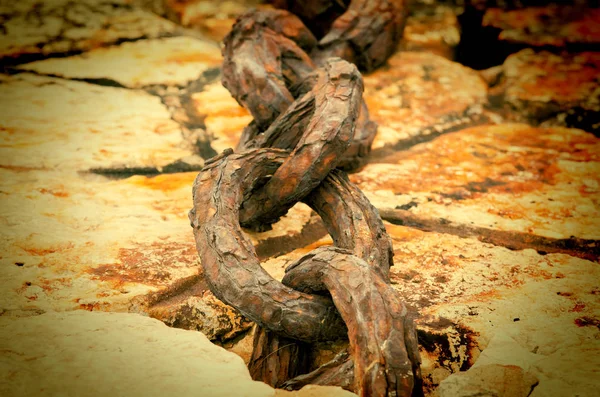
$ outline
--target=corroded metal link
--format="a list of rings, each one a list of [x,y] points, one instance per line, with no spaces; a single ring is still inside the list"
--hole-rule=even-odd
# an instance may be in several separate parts
[[[342,336],[346,333],[346,327],[329,299],[319,296],[303,294],[283,285],[274,279],[261,267],[250,240],[242,231],[239,224],[239,207],[245,193],[253,189],[253,185],[274,172],[289,155],[284,151],[272,149],[259,149],[239,154],[226,153],[208,163],[199,174],[194,182],[193,193],[194,206],[189,215],[205,276],[211,290],[220,299],[236,308],[244,315],[260,325],[287,337],[305,341],[326,340]]]
[[[391,286],[369,265],[346,250],[330,247],[322,247],[316,249],[287,268],[282,282],[297,290],[309,293],[329,292],[348,327],[348,333],[354,368],[354,391],[360,396],[410,395],[416,383],[420,384],[419,357],[415,328],[406,327],[406,318],[407,310]]]
[[[355,66],[343,60],[334,58],[327,61],[315,86],[298,103],[312,103],[313,110],[308,120],[304,120],[306,127],[290,156],[267,183],[245,200],[240,212],[240,221],[244,227],[276,222],[290,208],[314,189],[340,161],[342,154],[347,150],[354,133],[355,124],[360,107],[363,89],[361,76]],[[305,112],[304,108],[299,105],[293,109],[300,109]]]
[[[307,115],[312,111],[312,102],[303,99],[314,87],[322,73],[316,69],[308,54],[316,44],[314,37],[296,17],[282,10],[250,11],[240,17],[229,34],[224,40],[223,54],[224,58],[222,82],[240,104],[249,110],[255,119],[244,129],[236,150],[260,147],[277,147],[290,150],[294,149],[306,126]],[[362,98],[351,143],[345,153],[339,155],[338,167],[348,170],[356,169],[363,164],[370,151],[371,144],[376,134],[377,125],[369,119],[367,107]],[[286,141],[270,142],[274,135],[284,135],[288,138],[293,137],[293,142]],[[327,60],[322,61],[323,66],[327,67]]]
[[[389,283],[389,268],[392,264],[392,245],[377,211],[358,188],[350,183],[345,174],[335,168],[353,169],[361,165],[370,150],[376,131],[362,96],[362,78],[353,62],[364,70],[371,70],[384,62],[394,51],[403,29],[406,13],[404,0],[314,0],[326,9],[331,1],[338,3],[331,15],[338,14],[329,31],[319,42],[298,18],[284,11],[252,11],[239,18],[224,43],[223,83],[239,103],[251,112],[255,120],[244,129],[236,154],[229,150],[207,162],[195,181],[193,191],[194,206],[189,215],[207,283],[218,298],[233,306],[258,325],[250,367],[252,376],[273,385],[299,385],[305,382],[342,385],[363,395],[417,396],[422,394],[419,352],[414,324]],[[304,201],[321,216],[337,247],[314,250],[289,268],[282,284],[270,277],[260,265],[251,242],[243,233],[240,225],[257,228],[274,222],[298,201]],[[309,374],[295,377],[308,369],[307,343],[335,339],[346,334],[350,338],[350,355],[340,355],[331,363]]]
[[[391,240],[385,231],[383,223],[377,212],[360,190],[349,181],[345,173],[334,169],[324,181],[302,201],[308,205],[322,218],[336,246],[347,249],[370,265],[380,278],[387,280],[393,254]],[[309,370],[298,365],[305,360],[305,352],[294,342],[280,337],[265,329],[256,329],[255,333],[254,348],[249,366],[253,379],[263,381],[273,386],[283,386],[287,381]],[[330,372],[336,376],[323,378],[322,371],[303,378],[313,380],[317,383],[351,386],[354,380],[352,367],[344,364],[339,368],[331,368]],[[299,381],[292,381],[292,387],[299,385]]]
[[[251,11],[241,16],[234,25],[232,30],[224,40],[223,56],[224,58],[222,83],[231,93],[234,98],[251,113],[258,132],[265,129],[295,100],[288,87],[299,82],[314,70],[314,65],[307,53],[316,43],[315,38],[299,19],[286,11],[273,10],[269,11]]]
[[[319,41],[311,56],[317,64],[330,57],[339,57],[356,64],[362,71],[371,71],[380,66],[393,54],[402,36],[407,15],[407,0],[353,0],[349,2],[345,0],[314,0],[299,2],[295,1],[275,0],[275,6],[288,9],[298,15],[308,26],[320,32],[324,28],[329,30]],[[328,21],[332,17],[337,18],[332,22]],[[344,12],[339,16],[340,10],[345,8]]]

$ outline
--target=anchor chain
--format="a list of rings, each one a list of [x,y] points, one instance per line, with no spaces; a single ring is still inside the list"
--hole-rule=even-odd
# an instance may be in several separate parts
[[[367,0],[314,0],[305,2],[276,1],[277,5],[293,9],[310,25],[329,29],[319,41],[299,18],[285,10],[250,11],[239,18],[224,41],[223,83],[237,101],[253,115],[254,119],[243,131],[235,153],[230,149],[208,160],[194,182],[193,203],[189,216],[207,283],[216,296],[256,323],[254,348],[249,367],[252,377],[276,387],[298,389],[306,384],[337,385],[363,396],[419,396],[423,393],[416,329],[403,303],[389,282],[389,269],[392,264],[392,245],[378,212],[359,189],[349,181],[343,170],[354,170],[366,162],[376,131],[376,124],[371,121],[364,101],[362,77],[357,67],[369,71],[381,65],[395,50],[403,30],[406,13],[405,1]],[[266,230],[298,202],[304,202],[321,217],[336,246],[315,249],[288,267],[282,282],[275,280],[262,268],[250,240],[241,229]],[[309,372],[309,355],[312,343],[337,339],[348,337],[349,348],[318,369]],[[319,12],[337,17],[331,22],[310,23]]]

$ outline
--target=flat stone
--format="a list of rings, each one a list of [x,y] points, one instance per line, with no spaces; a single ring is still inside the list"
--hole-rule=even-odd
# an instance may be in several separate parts
[[[529,47],[548,47],[567,48],[578,45],[584,47],[594,45],[600,45],[600,8],[588,8],[579,6],[550,4],[542,7],[529,7],[512,10],[507,10],[500,8],[490,8],[485,11],[482,23],[483,27],[495,28],[500,30],[498,40],[507,42],[523,44]]]
[[[465,236],[472,235],[486,236],[496,243],[510,247],[510,242],[524,241],[518,248],[525,248],[528,240],[538,240],[540,251],[572,247],[571,251],[554,251],[575,254],[578,250],[585,257],[597,260],[598,252],[594,241],[600,240],[598,202],[599,198],[600,140],[593,135],[577,129],[555,128],[537,128],[521,124],[503,124],[473,127],[440,137],[384,159],[385,163],[369,164],[360,172],[350,176],[387,219],[394,220],[394,210],[398,213],[395,221],[400,223],[405,216],[405,223],[429,230],[443,230]],[[573,238],[587,240],[577,242]]]
[[[113,87],[107,87],[55,78],[42,77],[24,73],[12,76],[0,75],[0,128],[1,132],[0,165],[4,167],[13,167],[43,169],[65,169],[81,171],[92,169],[135,169],[142,172],[156,172],[178,160],[192,155],[195,149],[183,139],[181,127],[171,119],[170,113],[157,97],[144,92]]]
[[[229,396],[233,394],[247,397],[302,396],[309,397],[354,395],[339,388],[311,386],[296,393],[277,391],[263,383],[252,380],[241,358],[214,345],[201,333],[169,328],[158,321],[133,314],[107,313],[93,313],[79,311],[66,313],[51,313],[25,318],[0,318],[0,349],[4,352],[0,364],[0,393],[6,397],[28,396],[75,395],[85,397],[98,397],[119,395],[138,396],[160,396],[164,395],[191,396]]]
[[[460,28],[457,17],[457,10],[453,7],[445,5],[428,5],[411,7],[410,14],[407,18],[402,40],[400,44],[402,51],[419,51],[430,52],[444,57],[451,60],[454,59],[454,55],[455,49],[460,40]]]
[[[214,298],[204,280],[187,214],[191,206],[191,189],[196,173],[165,174],[153,177],[137,176],[116,180],[60,170],[56,172],[1,168],[0,173],[0,194],[1,278],[0,311],[16,316],[49,311],[64,311],[82,309],[93,311],[136,312],[147,314],[175,327],[200,330],[213,340],[228,340],[249,329],[251,324],[236,311]],[[249,234],[261,258],[285,253],[325,234],[323,225],[315,222],[308,207],[297,205],[269,232]]]
[[[220,2],[216,2],[208,0],[162,0],[162,5],[158,7],[154,6],[154,9],[160,9],[159,13],[166,15],[184,26],[198,31],[216,41],[221,41],[229,32],[237,17],[252,8],[273,8],[258,0],[231,0]],[[137,0],[143,3],[153,2],[153,0]]]
[[[516,366],[505,366],[493,364],[470,369],[469,371],[452,375],[441,383],[437,391],[440,397],[461,397],[484,396],[511,397],[525,397],[529,396],[532,389],[538,382],[536,377],[526,372],[521,368]]]
[[[371,119],[379,125],[378,133],[373,144],[372,157],[379,157],[407,147],[461,127],[479,122],[483,115],[483,106],[487,101],[487,86],[483,80],[475,71],[431,53],[419,52],[399,52],[388,60],[387,65],[368,75],[363,76],[365,87],[364,97],[368,106]]]
[[[4,61],[15,62],[24,57],[43,57],[51,55],[83,51],[124,40],[134,40],[142,37],[151,38],[171,35],[179,29],[175,24],[129,4],[126,0],[83,0],[75,2],[67,0],[42,1],[38,0],[24,0],[16,2],[4,2],[0,7],[0,23],[3,27],[0,31],[0,56]]]
[[[556,125],[580,128],[600,135],[600,88],[598,82],[600,71],[600,52],[583,52],[575,54],[554,54],[546,51],[536,52],[530,48],[509,56],[502,67],[499,81],[490,94],[503,100],[502,105],[508,117],[513,119],[527,121],[535,124]]]
[[[96,49],[73,57],[49,59],[35,62],[20,66],[20,69],[69,78],[84,79],[109,79],[127,87],[136,88],[151,85],[184,86],[200,77],[204,71],[214,68],[220,68],[222,59],[219,47],[213,42],[185,36],[123,43],[118,46]]]
[[[198,92],[193,93],[190,97],[197,114],[203,119],[207,134],[210,136],[210,143],[212,148],[219,153],[228,148],[235,148],[239,140],[243,128],[249,124],[253,119],[249,112],[237,103],[226,88],[223,87],[219,80],[205,86],[203,90]]]

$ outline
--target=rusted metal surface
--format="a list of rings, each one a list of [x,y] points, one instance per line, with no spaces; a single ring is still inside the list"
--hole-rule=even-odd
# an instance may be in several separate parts
[[[284,11],[250,12],[240,17],[225,40],[223,82],[238,102],[249,110],[255,118],[244,130],[237,150],[256,148],[236,155],[230,150],[209,160],[195,181],[193,192],[194,205],[189,215],[208,285],[216,296],[235,307],[261,327],[255,331],[253,353],[249,365],[253,377],[277,387],[307,371],[306,347],[294,341],[312,342],[340,337],[347,329],[354,365],[341,364],[326,377],[311,374],[304,376],[318,383],[324,380],[348,387],[361,395],[422,395],[422,385],[416,331],[406,309],[389,284],[388,275],[392,254],[390,242],[378,214],[365,197],[344,175],[332,172],[336,166],[356,167],[369,152],[375,131],[362,98],[362,79],[356,67],[333,54],[358,63],[365,69],[371,69],[385,61],[394,50],[404,26],[405,10],[402,3],[376,2],[365,4],[357,1],[350,4],[348,10],[334,22],[330,31],[317,45],[314,37],[296,17]],[[299,200],[303,200],[320,215],[339,248],[335,251],[325,249],[308,254],[308,262],[292,267],[282,284],[271,278],[261,266],[239,223],[257,230],[274,222]],[[320,66],[317,70],[306,52],[311,52]],[[334,300],[322,296],[327,291]],[[367,52],[358,56],[357,49]]]

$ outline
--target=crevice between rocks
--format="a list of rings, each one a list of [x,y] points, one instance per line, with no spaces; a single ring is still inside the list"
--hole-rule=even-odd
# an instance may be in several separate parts
[[[532,249],[543,255],[551,253],[560,253],[600,263],[600,241],[573,237],[566,239],[559,239],[540,236],[522,232],[497,230],[476,226],[460,224],[441,218],[434,219],[422,217],[406,210],[396,209],[379,209],[380,214],[383,219],[393,224],[410,227],[428,232],[434,232],[454,235],[466,238],[476,238],[480,241],[514,250]]]
[[[145,40],[151,40],[168,38],[181,36],[183,32],[167,32],[154,36],[143,35],[135,38],[121,38],[113,42],[107,43],[104,45],[88,49],[81,49],[58,52],[42,53],[27,53],[14,56],[8,56],[0,57],[0,67],[3,73],[11,74],[11,69],[20,72],[30,72],[25,70],[16,69],[17,66],[37,61],[52,59],[68,58],[69,57],[83,54],[93,49],[105,49],[118,46],[123,44]],[[62,39],[59,36],[48,41],[48,43]]]
[[[474,114],[475,110],[471,107],[461,114],[453,114],[447,116],[437,124],[420,129],[420,133],[408,139],[404,139],[397,143],[372,150],[368,159],[368,163],[385,163],[394,156],[419,144],[429,142],[445,134],[462,130],[466,128],[478,126],[490,123],[490,119],[484,114]]]

